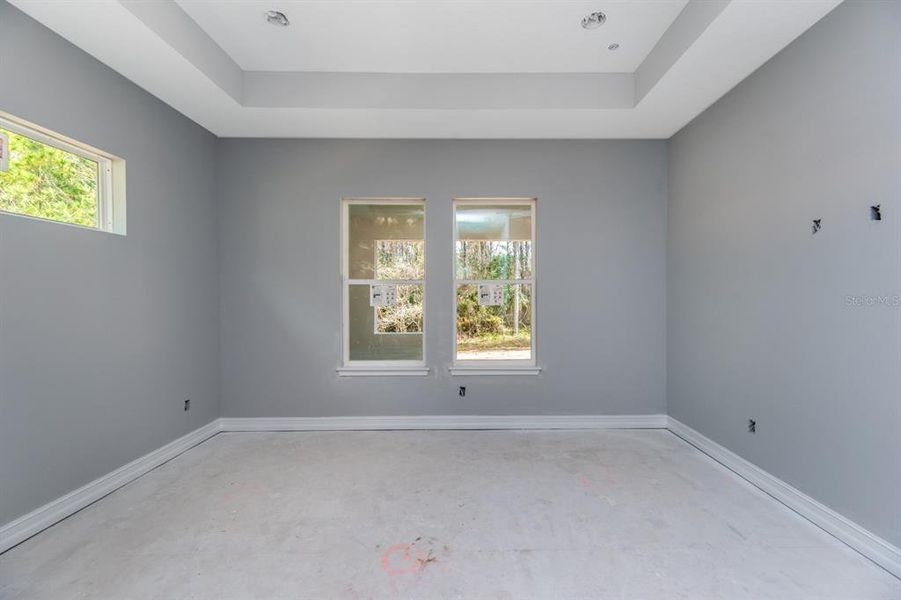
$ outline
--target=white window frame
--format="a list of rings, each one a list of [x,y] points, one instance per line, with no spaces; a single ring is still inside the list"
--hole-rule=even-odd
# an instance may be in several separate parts
[[[342,327],[341,342],[341,366],[336,369],[339,376],[425,376],[429,374],[426,357],[427,348],[426,343],[427,321],[426,314],[427,290],[427,279],[411,280],[350,279],[348,246],[349,238],[349,207],[353,205],[421,205],[423,209],[423,246],[426,253],[427,218],[426,201],[423,197],[407,198],[394,197],[388,198],[379,197],[375,198],[355,197],[353,198],[342,198],[340,212],[340,232],[341,318]],[[351,285],[384,285],[423,285],[423,305],[422,360],[413,361],[409,360],[355,361],[349,359],[349,289]]]
[[[97,163],[98,167],[97,192],[97,223],[93,227],[9,211],[0,209],[0,214],[7,215],[123,235],[126,235],[125,184],[125,161],[108,153],[15,117],[6,113],[0,112],[0,128],[1,128]]]
[[[460,197],[453,199],[452,224],[452,242],[451,263],[453,283],[452,290],[452,363],[449,370],[452,375],[468,376],[473,375],[538,375],[541,370],[537,363],[537,271],[538,267],[537,238],[537,198],[485,197]],[[460,285],[498,284],[506,285],[517,284],[531,286],[531,359],[491,360],[457,360],[457,290]],[[492,280],[457,279],[456,259],[457,245],[458,241],[457,212],[458,207],[469,206],[527,205],[531,205],[531,250],[532,256],[531,277],[526,279]]]

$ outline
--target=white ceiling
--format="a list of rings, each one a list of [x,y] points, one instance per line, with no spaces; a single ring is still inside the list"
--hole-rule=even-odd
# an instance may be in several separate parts
[[[560,1],[349,0],[9,0],[14,5],[198,123],[221,137],[496,138],[668,138],[834,8],[842,0],[649,0],[580,2]],[[597,9],[608,14],[608,22],[597,30],[585,31],[579,25],[582,16]],[[293,22],[283,30],[265,22],[264,11],[282,9]],[[614,40],[622,46],[613,54],[605,47]]]
[[[555,0],[513,2],[509,0],[456,1],[365,0],[349,1],[269,0],[232,0],[224,3],[205,0],[176,0],[183,10],[245,71],[311,71],[389,73],[573,73],[634,72],[689,0],[595,1],[591,2]],[[579,24],[583,16],[601,8],[609,18],[603,27],[585,31]],[[264,20],[263,14],[274,7],[286,14],[292,23],[288,28],[275,27]],[[621,45],[615,52],[606,49],[613,41]]]

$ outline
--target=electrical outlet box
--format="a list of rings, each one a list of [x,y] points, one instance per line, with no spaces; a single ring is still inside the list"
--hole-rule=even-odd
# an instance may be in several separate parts
[[[190,399],[186,399],[185,401],[184,399],[184,411],[189,411],[190,409],[191,401]]]

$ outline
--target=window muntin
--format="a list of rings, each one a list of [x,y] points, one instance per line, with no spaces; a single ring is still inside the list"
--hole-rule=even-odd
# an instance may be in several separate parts
[[[455,339],[454,364],[491,365],[535,365],[534,314],[534,263],[535,199],[459,199],[454,201]]]
[[[343,238],[344,356],[344,366],[386,364],[391,365],[424,364],[425,238],[425,207],[423,199],[346,199],[343,204]],[[374,304],[371,297],[377,286],[392,286],[395,300],[388,305]]]
[[[7,170],[0,172],[0,212],[24,216],[124,234],[124,180],[117,183],[122,192],[118,202],[114,204],[113,195],[115,179],[124,179],[124,162],[36,127],[11,118],[0,117],[0,133],[9,146],[4,149],[8,154]],[[114,170],[120,175],[114,179]]]

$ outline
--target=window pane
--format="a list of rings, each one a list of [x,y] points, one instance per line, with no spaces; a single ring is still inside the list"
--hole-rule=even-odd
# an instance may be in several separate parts
[[[397,285],[397,303],[390,306],[382,306],[374,308],[376,314],[375,323],[375,333],[390,334],[399,334],[422,333],[423,329],[423,285]]]
[[[373,307],[370,303],[370,286],[363,284],[350,284],[348,288],[348,304],[349,316],[348,325],[349,359],[353,361],[422,360],[423,356],[422,315],[423,301],[423,285],[397,286],[397,303],[389,306]],[[387,329],[402,329],[405,331],[387,331]],[[382,327],[386,328],[384,332],[377,331]],[[375,322],[378,313],[379,323]]]
[[[532,250],[531,241],[492,241],[458,240],[456,246],[457,279],[473,279],[477,280],[494,279],[531,279]]]
[[[395,280],[421,280],[424,276],[424,244],[422,240],[415,241],[405,240],[375,240],[376,259],[375,274],[374,279]]]
[[[424,238],[424,206],[420,204],[408,205],[384,204],[349,204],[348,209],[348,250],[349,278],[354,279],[388,279],[399,273],[403,273],[403,279],[424,279],[424,252],[422,242]]]
[[[10,146],[9,171],[0,173],[0,210],[91,227],[98,227],[98,166],[96,162],[4,129],[0,131],[9,136]]]
[[[531,250],[532,226],[531,204],[519,205],[461,205],[456,208],[457,243],[455,248],[456,258],[456,278],[461,279],[522,279],[531,277],[532,254]]]
[[[503,284],[503,298],[500,304],[488,306],[480,304],[480,290],[478,285],[461,285],[457,287],[457,360],[531,360],[532,305],[531,285],[519,285]]]

